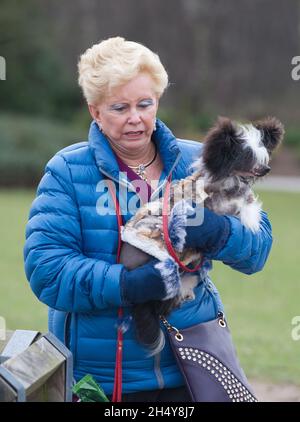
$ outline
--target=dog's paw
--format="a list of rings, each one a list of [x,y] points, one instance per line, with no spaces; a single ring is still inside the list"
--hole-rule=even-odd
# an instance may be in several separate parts
[[[241,222],[246,228],[250,229],[254,233],[258,231],[260,227],[261,215],[261,203],[257,201],[254,202],[242,208],[240,214],[240,218]]]
[[[181,300],[182,302],[187,301],[191,301],[195,299],[195,292],[194,294],[193,286],[187,284],[183,284],[181,285],[180,294]]]
[[[195,299],[195,295],[193,291],[194,290],[188,290],[190,291],[185,290],[181,290],[180,295],[181,293],[181,302],[192,301]]]
[[[173,246],[175,250],[179,252],[183,251],[185,245],[186,231],[187,218],[188,212],[193,211],[193,208],[184,200],[180,200],[182,201],[177,202],[172,209],[168,228],[169,232],[169,236]]]
[[[182,278],[181,282],[181,286],[180,293],[182,302],[183,301],[191,301],[195,299],[195,295],[194,290],[198,282],[198,276],[189,274],[185,274]]]

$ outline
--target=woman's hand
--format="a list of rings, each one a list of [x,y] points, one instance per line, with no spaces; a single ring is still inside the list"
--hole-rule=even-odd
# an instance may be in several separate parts
[[[254,233],[243,225],[238,217],[229,215],[224,216],[218,215],[206,208],[199,209],[195,207],[193,213],[186,216],[186,222],[182,224],[182,220],[180,213],[174,219],[175,223],[170,222],[169,229],[170,238],[173,245],[180,244],[184,247],[198,248],[207,258],[220,261],[236,270],[246,274],[253,274],[262,270],[270,252],[272,244],[272,227],[265,212],[261,210],[261,218],[259,230]],[[193,225],[192,218],[195,222],[196,211],[198,214],[197,219],[203,212],[203,222],[197,225]],[[181,238],[186,241],[180,243]]]
[[[225,216],[217,214],[204,207],[200,206],[198,207],[193,207],[193,212],[188,214],[186,217],[186,223],[185,227],[181,227],[185,230],[185,242],[184,247],[199,249],[203,253],[217,253],[225,245],[230,233],[230,221]],[[177,239],[175,230],[170,230],[170,239],[175,243]],[[196,218],[199,219],[201,215],[201,220],[199,224],[195,225]]]
[[[130,271],[125,268],[123,270],[120,278],[121,294],[124,304],[127,305],[142,303],[154,300],[166,300],[175,297],[179,292],[181,287],[177,264],[172,259],[168,259],[161,262],[154,258],[145,264]]]

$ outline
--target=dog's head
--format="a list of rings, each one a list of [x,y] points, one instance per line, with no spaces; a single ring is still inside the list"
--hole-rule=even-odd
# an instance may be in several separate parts
[[[283,139],[284,129],[280,121],[273,117],[269,117],[254,124],[242,125],[234,122],[227,118],[219,118],[216,124],[208,133],[204,141],[204,145],[202,157],[206,169],[214,181],[233,176],[239,176],[245,178],[255,178],[265,176],[270,170],[269,163],[271,154]]]

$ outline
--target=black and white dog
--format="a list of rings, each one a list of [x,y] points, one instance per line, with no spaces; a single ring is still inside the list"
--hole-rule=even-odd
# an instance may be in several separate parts
[[[254,124],[239,124],[227,118],[219,118],[216,124],[208,133],[204,140],[201,157],[194,162],[192,175],[174,184],[171,196],[172,209],[170,214],[169,231],[172,235],[173,246],[177,253],[180,260],[186,265],[197,262],[202,258],[199,251],[184,248],[186,234],[185,230],[187,215],[191,207],[189,203],[181,199],[177,201],[176,198],[182,198],[178,191],[190,191],[190,201],[201,204],[220,215],[233,215],[238,217],[243,225],[254,232],[259,231],[261,215],[261,205],[251,188],[255,181],[269,173],[270,169],[269,165],[271,154],[283,139],[284,129],[280,121],[272,116]],[[155,257],[161,261],[157,266],[172,290],[174,277],[178,277],[178,267],[174,260],[170,257],[165,244],[162,232],[162,199],[144,205],[126,225],[123,229],[122,234],[123,245],[121,253],[121,261],[127,268],[131,269],[143,264],[149,260],[149,255]],[[181,277],[181,293],[174,298],[163,301],[154,301],[132,307],[132,313],[138,341],[149,348],[152,355],[157,353],[164,347],[164,336],[160,326],[160,315],[166,316],[184,300],[192,300],[194,296],[193,289],[198,283],[198,277],[185,272]],[[200,192],[189,190],[190,183],[202,180]]]

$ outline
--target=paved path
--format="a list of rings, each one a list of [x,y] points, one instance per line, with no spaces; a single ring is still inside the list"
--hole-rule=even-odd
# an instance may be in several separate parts
[[[300,402],[300,387],[293,384],[287,383],[279,384],[257,380],[250,379],[250,384],[253,388],[259,401],[264,402]]]
[[[258,181],[256,182],[255,187],[260,190],[280,191],[293,192],[300,192],[300,177],[288,176],[268,176],[263,179],[264,180]]]

